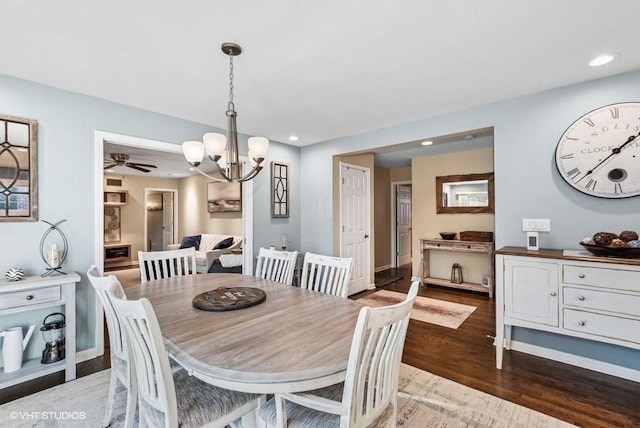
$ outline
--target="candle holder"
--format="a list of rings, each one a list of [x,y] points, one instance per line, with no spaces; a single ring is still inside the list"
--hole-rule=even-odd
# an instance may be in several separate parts
[[[66,273],[62,271],[62,265],[66,258],[68,250],[68,242],[65,235],[58,226],[67,220],[65,219],[54,224],[42,219],[42,221],[50,226],[43,235],[40,242],[40,254],[42,259],[45,263],[47,265],[46,270],[40,277],[45,277],[54,274],[61,274],[66,275]],[[45,249],[46,239],[52,231],[58,232],[62,240],[62,244],[61,248],[58,248],[57,244],[53,244],[51,248],[48,252]]]
[[[457,263],[452,264],[451,277],[451,282],[457,284],[461,284],[463,281],[461,266]]]

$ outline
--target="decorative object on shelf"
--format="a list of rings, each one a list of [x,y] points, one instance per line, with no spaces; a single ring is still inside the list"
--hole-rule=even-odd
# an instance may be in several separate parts
[[[121,232],[120,228],[121,212],[120,207],[110,207],[104,207],[104,243],[121,242]]]
[[[2,174],[0,174],[0,222],[33,221],[38,221],[37,198],[37,121],[13,116],[0,115],[0,144],[0,164],[2,168]]]
[[[57,362],[65,358],[65,329],[66,325],[64,313],[56,312],[46,316],[40,329],[43,338],[45,342],[45,348],[42,353],[41,363],[46,364]],[[57,316],[60,318],[48,321],[50,317],[54,317]]]
[[[638,240],[638,233],[631,230],[623,230],[619,235],[615,233],[603,231],[595,233],[592,237],[586,237],[581,240],[580,244],[588,251],[597,256],[628,258],[640,258],[640,240]]]
[[[289,240],[288,234],[283,234],[282,237],[282,247],[281,245],[282,250],[286,250],[289,245],[290,241]]]
[[[193,298],[192,302],[193,306],[199,309],[207,311],[230,311],[254,306],[266,300],[266,293],[262,289],[250,287],[220,287],[220,288],[202,293]]]
[[[602,107],[585,114],[570,125],[560,138],[555,151],[555,163],[560,176],[573,188],[588,195],[603,198],[626,198],[640,195],[640,167],[638,166],[634,147],[632,142],[640,137],[640,102],[625,102]]]
[[[228,121],[226,138],[223,134],[213,133],[204,134],[203,141],[185,141],[182,146],[186,160],[196,171],[212,180],[227,182],[237,181],[241,182],[253,179],[262,169],[269,148],[269,139],[262,137],[249,137],[248,142],[248,155],[252,168],[247,174],[241,176],[237,137],[236,118],[237,114],[235,110],[233,92],[233,57],[241,54],[242,50],[240,46],[234,43],[227,42],[222,44],[221,48],[224,53],[229,56],[229,76],[230,80],[229,89],[229,100],[226,114]],[[198,168],[204,157],[205,151],[222,177],[211,176]],[[222,161],[222,166],[218,163]]]
[[[40,276],[45,277],[55,273],[67,275],[61,269],[63,263],[67,256],[68,248],[68,242],[66,236],[58,226],[67,220],[62,220],[54,224],[45,220],[41,220],[50,226],[43,235],[40,242],[40,254],[42,259],[47,265],[46,272]],[[48,247],[47,238],[51,232],[55,231],[59,234],[60,240],[58,243],[51,244],[51,247]],[[49,250],[48,251],[45,247],[46,245]]]
[[[4,337],[4,341],[2,351],[4,370],[5,373],[15,372],[22,367],[22,362],[23,352],[27,345],[32,335],[35,326],[31,325],[26,335],[23,339],[22,327],[14,327],[4,331],[0,332],[0,336]]]
[[[455,240],[457,233],[455,232],[441,232],[439,233],[442,239],[447,240]]]
[[[225,183],[227,182],[215,182],[213,183],[207,183],[207,195],[208,199],[207,206],[207,210],[209,213],[220,212],[242,212],[242,188],[241,183],[237,182]]]
[[[19,267],[9,268],[5,275],[5,278],[9,281],[18,281],[22,279],[24,275],[24,269]]]
[[[493,242],[493,232],[483,231],[462,231],[458,234],[460,235],[460,240],[464,241],[487,242]]]
[[[289,165],[286,163],[273,161],[271,164],[271,214],[272,218],[289,218]]]
[[[463,281],[462,271],[461,267],[458,263],[454,263],[452,266],[451,275],[451,282],[457,284],[461,284]]]

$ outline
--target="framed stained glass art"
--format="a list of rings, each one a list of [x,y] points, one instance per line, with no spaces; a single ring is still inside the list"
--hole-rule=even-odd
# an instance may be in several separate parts
[[[289,165],[286,163],[273,161],[271,164],[271,202],[272,210],[271,214],[272,218],[288,218],[289,216],[290,205],[289,184]]]

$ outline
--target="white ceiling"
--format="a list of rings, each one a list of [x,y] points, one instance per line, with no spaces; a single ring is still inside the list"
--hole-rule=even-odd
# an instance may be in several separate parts
[[[239,43],[245,52],[235,60],[235,99],[239,131],[287,143],[289,134],[299,135],[298,146],[360,133],[600,77],[640,69],[638,42],[640,1],[634,0],[457,0],[443,1],[333,0],[315,1],[286,0],[222,2],[218,1],[116,0],[105,2],[93,0],[32,0],[28,1],[2,1],[0,5],[0,73],[165,114],[224,128],[228,86],[228,59],[219,49],[224,40]],[[586,66],[587,60],[604,51],[619,54],[618,60],[599,69]]]

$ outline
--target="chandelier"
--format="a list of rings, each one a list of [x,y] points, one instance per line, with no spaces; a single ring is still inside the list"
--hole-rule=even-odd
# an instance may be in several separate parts
[[[233,92],[233,57],[239,55],[242,51],[239,45],[227,42],[222,44],[221,48],[224,53],[229,56],[229,100],[226,113],[227,119],[227,135],[216,133],[206,133],[203,137],[203,141],[186,141],[182,145],[184,155],[188,163],[200,174],[214,181],[227,182],[241,182],[253,179],[262,169],[268,151],[269,139],[262,137],[249,137],[248,142],[248,155],[251,168],[245,175],[241,175],[241,168],[238,151],[236,119],[237,114],[235,110]],[[214,165],[221,177],[211,176],[198,168],[204,157],[205,152]]]

